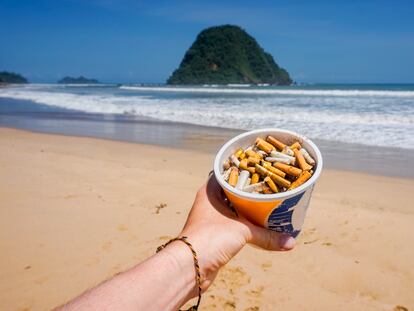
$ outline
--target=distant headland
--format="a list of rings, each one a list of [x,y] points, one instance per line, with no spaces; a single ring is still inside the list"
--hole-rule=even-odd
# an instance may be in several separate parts
[[[96,84],[100,83],[99,81],[95,79],[91,79],[81,76],[80,76],[76,78],[74,77],[66,76],[57,82],[57,83],[62,84]]]
[[[259,84],[264,83],[280,85],[291,85],[292,81],[287,71],[276,64],[271,54],[264,51],[253,37],[244,30],[238,26],[230,25],[225,25],[208,28],[200,32],[195,41],[185,54],[179,68],[174,71],[167,81],[168,84],[227,84],[231,83],[238,84]]]
[[[21,75],[16,73],[3,71],[4,72],[0,72],[0,84],[19,84],[28,83],[28,80],[24,77]]]

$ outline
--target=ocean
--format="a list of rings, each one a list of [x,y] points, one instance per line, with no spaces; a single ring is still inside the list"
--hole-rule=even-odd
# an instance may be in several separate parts
[[[13,86],[0,89],[0,98],[30,101],[32,105],[13,105],[2,99],[0,106],[0,114],[19,111],[22,115],[26,112],[70,114],[79,113],[107,116],[119,116],[118,120],[149,120],[168,121],[213,127],[241,130],[246,130],[265,127],[275,127],[293,130],[315,139],[372,146],[414,149],[414,85],[317,85],[282,87],[268,86],[233,85],[224,87],[214,85],[177,87],[166,86],[124,85],[105,84],[95,85],[28,84],[21,86]]]

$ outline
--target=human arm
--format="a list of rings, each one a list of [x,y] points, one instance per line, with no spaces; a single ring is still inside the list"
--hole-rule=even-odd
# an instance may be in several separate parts
[[[194,264],[190,249],[180,241],[176,241],[143,262],[88,291],[59,309],[64,310],[176,310],[187,301],[197,295]],[[193,205],[180,236],[186,236],[197,253],[201,270],[203,292],[211,285],[219,270],[223,266],[243,248],[248,242],[269,250],[288,250],[293,248],[295,243],[294,238],[253,225],[241,216],[237,216],[230,210],[225,202],[223,193],[215,178],[211,177],[206,184],[198,191]]]

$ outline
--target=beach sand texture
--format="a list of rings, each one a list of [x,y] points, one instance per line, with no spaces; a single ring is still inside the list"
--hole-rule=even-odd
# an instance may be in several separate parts
[[[0,128],[0,310],[47,310],[72,298],[88,288],[152,255],[158,245],[177,235],[186,218],[196,191],[211,171],[214,154],[94,139],[41,134]],[[330,170],[325,170],[316,186],[303,232],[298,239],[296,250],[284,253],[275,253],[247,247],[222,270],[211,289],[203,296],[201,310],[414,310],[414,236],[412,226],[414,222],[414,180],[394,178]]]

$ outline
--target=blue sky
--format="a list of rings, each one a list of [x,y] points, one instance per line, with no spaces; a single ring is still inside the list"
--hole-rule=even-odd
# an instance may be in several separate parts
[[[278,64],[288,70],[294,80],[302,82],[349,83],[414,83],[414,1],[351,0],[345,1],[296,1],[292,0],[276,1],[156,1],[104,0],[18,1],[0,0],[0,70],[16,71],[25,75],[33,82],[53,82],[65,75],[83,75],[96,78],[105,82],[164,82],[180,62],[185,52],[200,31],[209,26],[231,23],[241,26],[249,33],[254,36],[262,47],[273,55]]]

